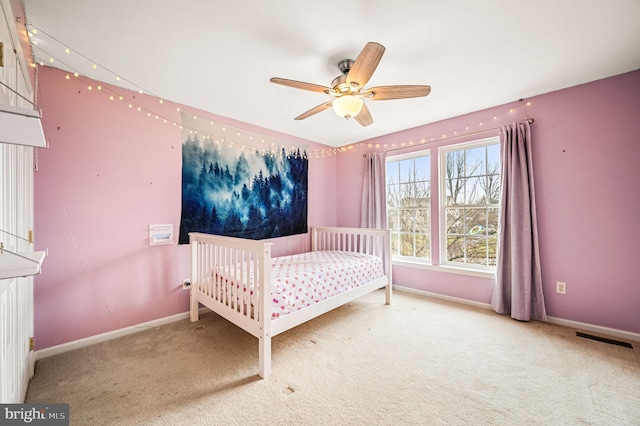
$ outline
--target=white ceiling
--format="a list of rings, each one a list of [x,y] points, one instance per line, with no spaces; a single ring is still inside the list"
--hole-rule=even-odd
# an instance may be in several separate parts
[[[248,123],[336,147],[606,77],[640,68],[640,0],[456,0],[438,1],[416,0],[324,0],[318,1],[262,0],[24,0],[27,22],[41,30],[33,36],[35,61],[62,68],[70,67],[89,77],[138,89],[175,102]],[[353,120],[343,120],[329,110],[298,122],[292,118],[332,98],[327,95],[271,84],[268,79],[275,76],[328,86],[339,73],[337,62],[345,57],[354,59],[368,41],[380,42],[387,50],[367,87],[399,84],[429,84],[433,90],[427,98],[367,102],[375,123],[365,129]],[[68,55],[62,46],[71,48]],[[123,78],[117,83],[114,74]],[[93,70],[92,63],[101,65]]]

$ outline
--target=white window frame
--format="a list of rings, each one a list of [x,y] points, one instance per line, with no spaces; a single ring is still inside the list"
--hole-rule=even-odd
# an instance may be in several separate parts
[[[431,225],[431,221],[433,205],[430,188],[429,194],[430,194],[428,207],[429,213],[429,230],[428,234],[429,242],[429,257],[404,256],[400,255],[392,254],[392,261],[397,264],[397,263],[406,262],[410,264],[427,265],[432,265],[433,241],[433,229]],[[426,149],[410,153],[390,156],[386,156],[385,167],[385,174],[389,163],[429,156],[429,172],[428,179],[429,187],[432,188],[431,169],[432,159],[430,150]],[[387,204],[387,220],[389,220],[389,207]],[[386,179],[385,181],[385,187],[388,188]]]
[[[440,266],[453,269],[473,271],[491,273],[495,273],[496,267],[492,265],[484,265],[453,262],[447,261],[446,205],[445,200],[447,195],[446,188],[446,157],[447,153],[471,148],[493,145],[500,145],[500,139],[498,135],[493,137],[439,147],[438,163],[439,183],[438,181],[439,195],[438,205],[439,213],[439,244]],[[495,206],[499,208],[499,203]],[[465,207],[464,203],[461,207]]]

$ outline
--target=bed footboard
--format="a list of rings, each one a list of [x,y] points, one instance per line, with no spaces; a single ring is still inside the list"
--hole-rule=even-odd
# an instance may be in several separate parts
[[[200,303],[259,339],[260,365],[260,376],[266,378],[270,372],[271,340],[271,305],[270,301],[271,255],[272,243],[198,233],[190,233],[191,257],[191,290],[190,313],[191,322],[199,319],[198,309]]]

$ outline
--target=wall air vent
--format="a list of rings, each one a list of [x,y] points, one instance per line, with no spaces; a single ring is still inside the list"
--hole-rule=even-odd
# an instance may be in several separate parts
[[[633,349],[633,346],[629,343],[608,338],[592,335],[580,332],[576,332],[576,336],[606,343]]]

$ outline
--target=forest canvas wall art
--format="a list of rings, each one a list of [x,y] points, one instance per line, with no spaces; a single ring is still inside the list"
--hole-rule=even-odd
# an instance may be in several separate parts
[[[307,224],[308,159],[305,151],[298,148],[286,150],[283,146],[269,151],[252,148],[237,148],[222,139],[210,137],[204,132],[183,131],[182,160],[182,208],[179,239],[179,244],[188,244],[188,232],[199,232],[250,239],[264,239],[306,233]]]

